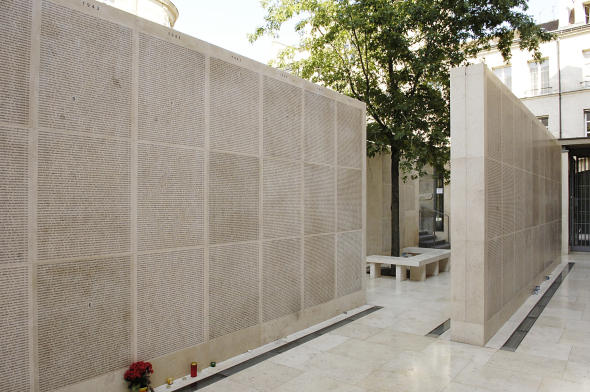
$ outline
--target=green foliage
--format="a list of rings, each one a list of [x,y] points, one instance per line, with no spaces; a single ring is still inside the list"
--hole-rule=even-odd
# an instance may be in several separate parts
[[[525,12],[528,7],[525,0],[263,0],[261,4],[266,10],[265,25],[260,27],[249,38],[253,41],[266,34],[276,36],[285,22],[295,19],[300,38],[298,46],[283,50],[273,64],[307,79],[358,99],[366,103],[368,118],[367,137],[369,141],[367,151],[369,155],[388,150],[399,157],[403,173],[422,174],[427,164],[448,176],[445,166],[449,158],[450,112],[449,95],[449,69],[464,64],[479,53],[496,45],[506,60],[510,59],[510,47],[515,44],[540,60],[539,43],[550,39],[551,35],[540,30]]]

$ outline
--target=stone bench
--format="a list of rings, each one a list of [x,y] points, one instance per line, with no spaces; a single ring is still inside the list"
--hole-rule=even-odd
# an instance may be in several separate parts
[[[410,257],[400,257],[373,255],[367,257],[367,262],[370,268],[370,277],[375,278],[381,275],[380,268],[381,264],[396,265],[396,280],[401,281],[406,280],[406,272],[408,267],[410,270],[410,280],[415,281],[421,281],[425,280],[426,276],[434,276],[439,274],[439,272],[446,272],[450,270],[450,250],[444,249],[423,248],[415,247],[402,248],[402,253],[410,254]]]

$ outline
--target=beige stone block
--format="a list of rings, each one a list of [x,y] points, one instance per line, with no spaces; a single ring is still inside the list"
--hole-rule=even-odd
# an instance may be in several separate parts
[[[515,150],[514,141],[514,117],[515,115],[513,111],[515,105],[510,95],[504,93],[501,96],[501,104],[500,111],[501,121],[498,126],[501,126],[501,161],[506,164],[510,165],[514,165],[514,154]]]
[[[263,85],[263,153],[265,157],[271,157],[283,159],[302,160],[302,106],[302,89],[280,80],[265,75]]]
[[[526,243],[526,231],[520,231],[514,234],[514,257],[515,287],[516,289],[520,288],[525,287],[527,283],[526,266],[526,254],[530,250],[523,245]]]
[[[502,234],[502,166],[498,161],[486,158],[485,165],[486,197],[485,212],[486,220],[485,224],[486,232],[486,238],[490,239],[498,237]]]
[[[466,216],[465,220],[466,226],[466,240],[471,241],[483,241],[486,237],[485,213],[486,209],[485,166],[485,162],[483,158],[469,158],[465,160],[466,168],[466,181],[465,190],[466,208],[464,212]]]
[[[451,116],[451,144],[453,147],[451,150],[451,160],[466,157],[467,151],[466,141],[467,143],[466,132],[467,127],[466,118],[466,67],[457,67],[451,69],[450,77],[451,89],[452,92],[450,104]]]
[[[502,134],[500,127],[501,127],[501,115],[500,111],[501,105],[501,98],[497,85],[488,81],[486,84],[485,97],[485,110],[486,116],[485,122],[486,130],[486,157],[500,161],[502,156],[501,152]]]
[[[378,263],[371,263],[370,265],[369,263],[370,278],[373,279],[377,278],[381,276],[381,265]]]
[[[466,261],[465,274],[466,281],[465,285],[466,315],[465,320],[469,322],[480,323],[484,322],[485,281],[485,255],[484,257],[485,243],[482,241],[466,241]]]
[[[305,91],[304,124],[304,158],[306,162],[329,164],[334,164],[335,160],[335,106],[334,101],[322,95],[309,91]]]
[[[466,87],[466,157],[483,157],[485,154],[485,129],[486,125],[485,120],[486,111],[485,104],[485,68],[485,64],[479,64],[467,68],[466,77],[467,78]]]
[[[410,267],[410,280],[415,281],[424,281],[426,278],[426,266],[422,266],[420,267]]]
[[[382,172],[382,161],[381,154],[371,158],[367,157],[367,172],[366,177],[367,187],[366,198],[367,196],[366,207],[366,229],[367,255],[380,254],[382,251],[382,246],[383,242],[382,233],[382,196],[383,191]]]
[[[453,321],[451,325],[451,340],[457,342],[480,346],[483,346],[485,343],[484,332],[484,328],[482,324],[465,322],[459,321]]]
[[[502,276],[501,280],[502,292],[502,305],[506,305],[512,298],[515,293],[516,284],[515,283],[515,239],[514,234],[509,234],[502,237]]]
[[[338,134],[337,141],[337,159],[338,165],[348,167],[361,168],[361,162],[364,152],[362,137],[358,130],[365,120],[362,116],[362,111],[356,107],[337,102],[337,130]],[[288,107],[287,105],[282,105],[281,108]]]
[[[467,236],[467,202],[466,195],[467,173],[466,159],[453,159],[451,162],[451,181],[453,185],[453,196],[451,199],[451,218],[452,222],[451,229],[451,237],[453,241],[466,240]]]
[[[502,276],[502,242],[501,238],[497,238],[486,241],[486,279],[485,318],[489,319],[501,309],[502,303],[502,286],[501,282]]]
[[[466,253],[466,241],[453,239],[453,245],[451,249],[451,261],[453,273],[451,275],[451,305],[452,313],[451,317],[453,321],[458,320],[465,321],[465,289],[467,276],[466,275],[466,261],[465,257]]]
[[[502,234],[512,233],[515,229],[515,169],[507,164],[502,164],[502,181],[501,185],[502,187],[501,191],[502,195]]]
[[[29,291],[29,274],[27,266],[22,266],[9,267],[0,269],[0,307],[3,315],[0,324],[0,371],[0,380],[7,390],[18,391],[30,389],[30,363],[29,359],[31,354],[27,343],[30,339],[29,330],[28,310],[30,298]]]
[[[398,265],[396,265],[396,281],[400,282],[403,281],[407,280],[407,267]]]
[[[0,122],[26,125],[29,119],[29,91],[30,65],[32,0],[17,1],[5,2],[2,6],[2,11],[0,15],[0,25],[4,26],[3,34],[0,38],[0,45],[3,54],[0,60],[0,69],[4,70],[0,78],[0,91],[4,91],[0,98]]]
[[[426,276],[437,276],[439,273],[439,262],[435,262],[426,265]]]

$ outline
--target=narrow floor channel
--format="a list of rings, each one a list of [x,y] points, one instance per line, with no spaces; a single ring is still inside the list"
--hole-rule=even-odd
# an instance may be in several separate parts
[[[438,338],[443,334],[450,329],[451,323],[451,319],[448,319],[442,323],[431,331],[425,336],[429,337]]]
[[[537,303],[501,348],[501,350],[510,351],[514,352],[524,339],[553,296],[560,286],[563,281],[575,264],[576,263],[570,262],[562,271],[560,275],[555,280]]]

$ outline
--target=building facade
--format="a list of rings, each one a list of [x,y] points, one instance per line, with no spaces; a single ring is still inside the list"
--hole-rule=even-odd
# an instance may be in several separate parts
[[[585,3],[581,0],[563,2],[559,19],[540,25],[548,31],[555,34],[555,39],[540,46],[543,58],[541,62],[534,62],[532,52],[519,50],[517,42],[512,48],[512,58],[506,63],[497,48],[482,53],[480,58],[547,127],[554,136],[559,139],[585,138],[590,137],[590,2]]]

